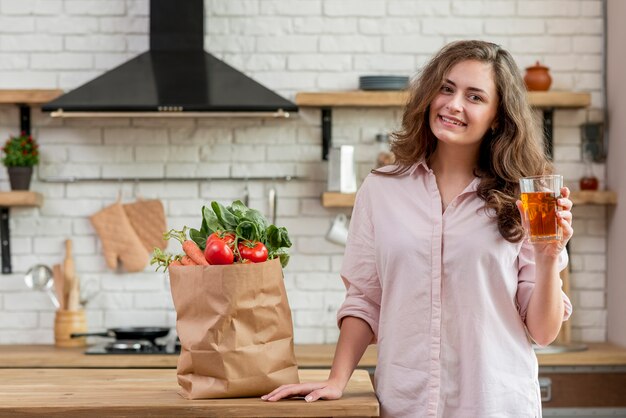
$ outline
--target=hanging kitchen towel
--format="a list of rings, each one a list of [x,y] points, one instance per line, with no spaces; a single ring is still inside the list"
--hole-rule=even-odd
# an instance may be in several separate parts
[[[253,397],[268,393],[280,385],[299,382],[294,349],[292,317],[283,280],[283,274],[279,258],[264,262],[226,265],[194,266],[172,266],[169,270],[172,295],[177,315],[176,330],[181,343],[181,351],[177,366],[177,376],[181,395],[187,399]]]
[[[146,249],[150,253],[156,248],[163,250],[167,247],[167,242],[163,238],[163,234],[167,229],[165,214],[163,205],[160,200],[141,200],[128,204],[123,204],[123,208],[133,228]]]
[[[91,222],[102,241],[104,254],[107,265],[112,269],[117,269],[119,259],[124,267],[129,272],[135,272],[142,271],[148,263],[149,259],[149,253],[145,248],[132,226],[122,206],[119,201],[98,212],[90,217]]]

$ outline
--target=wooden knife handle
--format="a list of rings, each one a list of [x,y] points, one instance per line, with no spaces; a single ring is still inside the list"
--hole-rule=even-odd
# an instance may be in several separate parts
[[[74,287],[75,275],[75,271],[74,262],[72,256],[72,242],[69,238],[65,241],[66,251],[65,258],[63,263],[64,285],[64,295],[66,303],[67,308],[70,309],[69,302],[70,297],[70,293]]]

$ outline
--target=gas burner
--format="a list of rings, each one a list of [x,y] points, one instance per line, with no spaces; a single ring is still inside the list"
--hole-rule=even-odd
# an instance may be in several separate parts
[[[116,340],[116,341],[108,343],[105,348],[107,351],[115,353],[140,352],[153,351],[155,345],[151,342],[147,340]]]
[[[173,342],[168,344],[160,344],[152,342],[148,340],[130,340],[116,340],[111,342],[96,344],[87,348],[84,354],[113,355],[123,355],[166,354],[176,354],[180,353],[180,345]]]

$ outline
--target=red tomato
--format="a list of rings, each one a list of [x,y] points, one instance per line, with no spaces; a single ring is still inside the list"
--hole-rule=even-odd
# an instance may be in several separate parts
[[[234,234],[227,232],[221,231],[217,231],[212,234],[207,238],[207,242],[213,239],[219,239],[224,241],[232,248],[234,247],[234,243],[236,238]]]
[[[238,247],[241,259],[248,260],[255,263],[263,262],[267,260],[268,256],[268,251],[264,244],[260,242],[253,242],[248,241],[244,242],[239,242]]]
[[[234,261],[234,253],[230,245],[234,242],[234,236],[226,237],[225,235],[222,239],[216,232],[207,239],[204,255],[209,264],[214,265],[232,264]]]

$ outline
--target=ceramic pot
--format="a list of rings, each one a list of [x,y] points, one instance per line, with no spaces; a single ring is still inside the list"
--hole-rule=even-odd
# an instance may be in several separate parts
[[[33,167],[29,166],[27,167],[7,167],[8,174],[11,187],[12,190],[29,190],[32,175],[33,171]]]
[[[526,73],[524,77],[524,80],[528,90],[531,91],[547,91],[551,85],[552,79],[549,73],[549,68],[541,65],[538,60],[535,65],[526,68]]]

